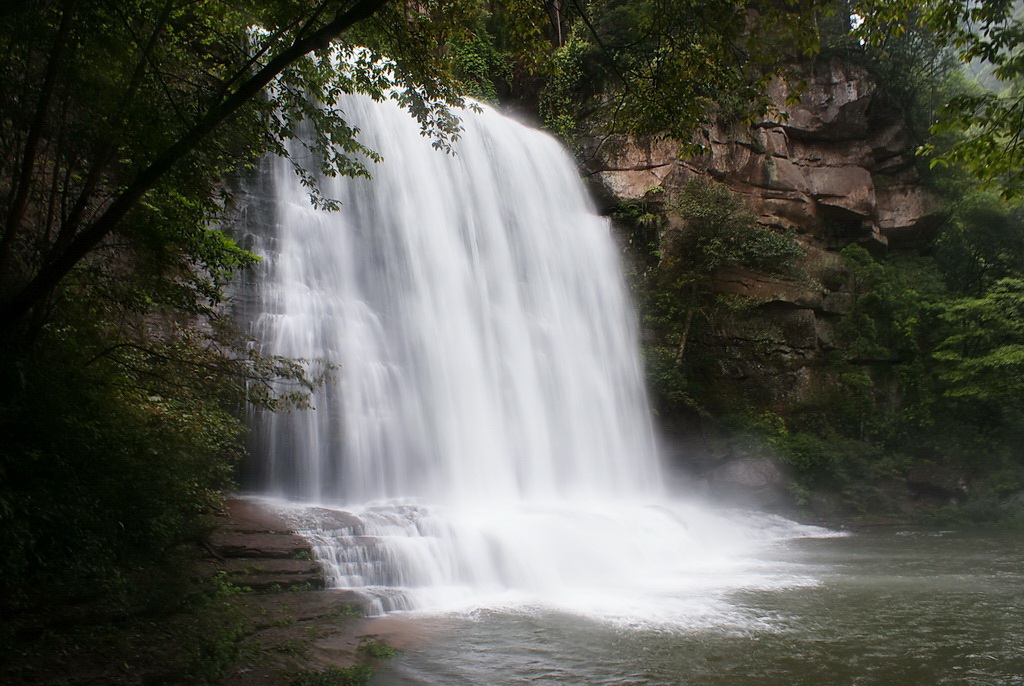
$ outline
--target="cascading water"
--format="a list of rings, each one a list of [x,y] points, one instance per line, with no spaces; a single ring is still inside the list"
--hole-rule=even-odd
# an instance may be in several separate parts
[[[261,490],[297,498],[346,502],[415,496],[432,503],[513,501],[618,493],[649,493],[658,487],[657,465],[634,341],[634,331],[615,250],[604,222],[594,215],[570,160],[553,140],[491,112],[463,114],[465,133],[455,158],[436,151],[420,134],[416,123],[398,107],[355,98],[344,105],[347,115],[362,126],[364,142],[383,155],[386,162],[372,166],[374,180],[325,180],[325,193],[342,201],[342,212],[317,213],[285,160],[273,171],[278,230],[266,248],[267,270],[255,334],[274,353],[306,358],[327,358],[341,366],[332,383],[314,398],[315,412],[270,416],[261,421],[258,442],[267,459]]]
[[[694,507],[666,502],[638,359],[634,321],[608,224],[594,213],[571,159],[552,139],[491,111],[463,113],[464,134],[453,157],[433,150],[412,119],[396,105],[353,96],[342,103],[349,120],[362,128],[361,140],[385,158],[371,169],[374,179],[324,179],[324,194],[342,200],[341,212],[317,212],[285,160],[270,170],[268,196],[272,227],[258,231],[255,249],[265,258],[252,330],[266,353],[338,364],[332,379],[311,399],[315,410],[254,416],[255,491],[346,511],[295,508],[334,586],[365,588],[380,610],[495,601],[545,603],[628,616],[637,612],[637,588],[648,601],[645,612],[678,613],[666,596],[686,605],[693,594],[740,572],[726,552],[742,542],[793,532],[776,519],[745,527]]]

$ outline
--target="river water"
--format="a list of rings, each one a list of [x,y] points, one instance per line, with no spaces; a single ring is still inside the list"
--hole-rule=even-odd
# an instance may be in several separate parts
[[[611,621],[568,612],[497,608],[453,613],[391,614],[373,628],[405,649],[398,657],[381,665],[373,684],[632,684],[769,685],[822,684],[1024,684],[1024,536],[1019,533],[888,529],[840,537],[800,538],[766,545],[750,563],[751,583],[693,597],[691,615],[680,614],[674,623]]]

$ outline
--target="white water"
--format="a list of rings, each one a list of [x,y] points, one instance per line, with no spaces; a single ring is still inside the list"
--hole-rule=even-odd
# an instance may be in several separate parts
[[[607,222],[595,214],[570,158],[552,139],[490,111],[463,114],[465,132],[454,157],[434,151],[410,117],[394,105],[353,98],[343,104],[349,119],[363,129],[362,140],[385,158],[371,169],[375,180],[325,180],[323,191],[344,203],[340,213],[316,212],[284,160],[272,170],[270,188],[274,225],[255,246],[265,259],[253,332],[268,353],[337,363],[337,374],[313,399],[314,411],[255,416],[254,443],[260,460],[256,488],[263,494],[345,510],[358,518],[339,521],[324,510],[291,510],[310,536],[334,586],[367,588],[378,610],[539,604],[620,617],[665,620],[694,610],[695,598],[713,598],[715,589],[779,581],[758,576],[748,549],[766,540],[809,533],[783,520],[738,521],[665,498],[637,351],[635,323]]]

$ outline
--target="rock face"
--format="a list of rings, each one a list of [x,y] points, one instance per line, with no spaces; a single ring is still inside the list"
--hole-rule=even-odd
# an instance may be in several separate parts
[[[680,158],[675,141],[625,138],[594,141],[589,152],[591,177],[598,181],[610,204],[626,201],[657,202],[654,198],[678,193],[693,178],[713,179],[728,186],[746,202],[762,225],[794,235],[807,251],[794,276],[784,277],[736,268],[723,269],[714,276],[718,293],[746,296],[755,306],[721,318],[692,345],[703,347],[714,361],[709,383],[754,407],[768,408],[781,415],[837,388],[824,360],[839,348],[838,327],[856,297],[845,289],[848,273],[840,249],[857,242],[873,252],[911,250],[928,241],[940,222],[940,200],[924,186],[914,165],[914,151],[902,115],[884,97],[864,69],[832,58],[803,67],[806,87],[793,107],[786,104],[793,94],[779,81],[769,91],[779,113],[748,128],[715,123],[697,137],[705,153],[695,158]],[[728,460],[738,460],[736,470],[749,472],[744,456],[732,455],[713,461],[723,473],[705,475],[713,488],[717,478],[732,473]],[[669,424],[669,442],[684,443]],[[694,431],[691,425],[677,428],[680,433]],[[877,372],[867,363],[864,368],[873,375]],[[668,243],[660,236],[664,255]]]
[[[218,518],[217,529],[209,536],[208,549],[210,555],[205,566],[209,573],[224,573],[226,580],[237,586],[257,590],[299,588],[322,588],[324,584],[318,564],[313,561],[311,546],[307,540],[292,532],[293,526],[281,516],[251,500],[233,498],[226,501],[225,510]]]
[[[969,491],[963,474],[959,471],[925,460],[917,460],[912,466],[907,475],[907,485],[918,496],[949,502],[965,499]]]
[[[782,83],[775,83],[770,92],[780,114],[746,129],[715,124],[697,139],[707,152],[698,158],[680,159],[676,142],[615,138],[592,151],[592,171],[617,199],[641,199],[650,187],[680,188],[695,176],[707,176],[723,182],[746,199],[764,225],[797,231],[811,247],[828,250],[855,241],[883,246],[905,247],[925,239],[937,223],[938,200],[920,185],[905,125],[895,110],[883,103],[867,73],[861,68],[834,59],[807,67],[807,87],[794,107],[786,107],[786,99],[792,95]]]
[[[671,193],[681,190],[692,178],[703,177],[722,182],[744,199],[762,225],[793,233],[807,250],[797,276],[787,278],[736,268],[721,270],[716,276],[716,288],[720,293],[748,296],[760,305],[720,323],[703,345],[712,347],[719,362],[718,380],[752,400],[781,409],[801,403],[828,381],[815,371],[836,344],[836,325],[852,302],[852,295],[844,290],[845,266],[838,250],[857,242],[874,251],[911,249],[927,240],[940,222],[939,201],[920,181],[906,127],[897,110],[885,102],[865,69],[834,58],[804,67],[807,86],[793,107],[785,105],[792,93],[779,81],[769,91],[780,113],[747,129],[715,124],[698,137],[706,153],[696,158],[680,159],[675,141],[622,138],[594,143],[590,152],[592,178],[598,179],[612,202],[647,199],[653,186]]]

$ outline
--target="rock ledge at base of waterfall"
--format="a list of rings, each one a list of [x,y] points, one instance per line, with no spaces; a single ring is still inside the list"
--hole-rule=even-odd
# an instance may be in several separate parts
[[[276,513],[253,500],[232,497],[227,499],[206,544],[208,556],[201,565],[201,571],[210,576],[219,573],[232,584],[257,591],[323,588],[324,582],[319,566],[313,559],[310,542],[291,531],[291,525]]]

